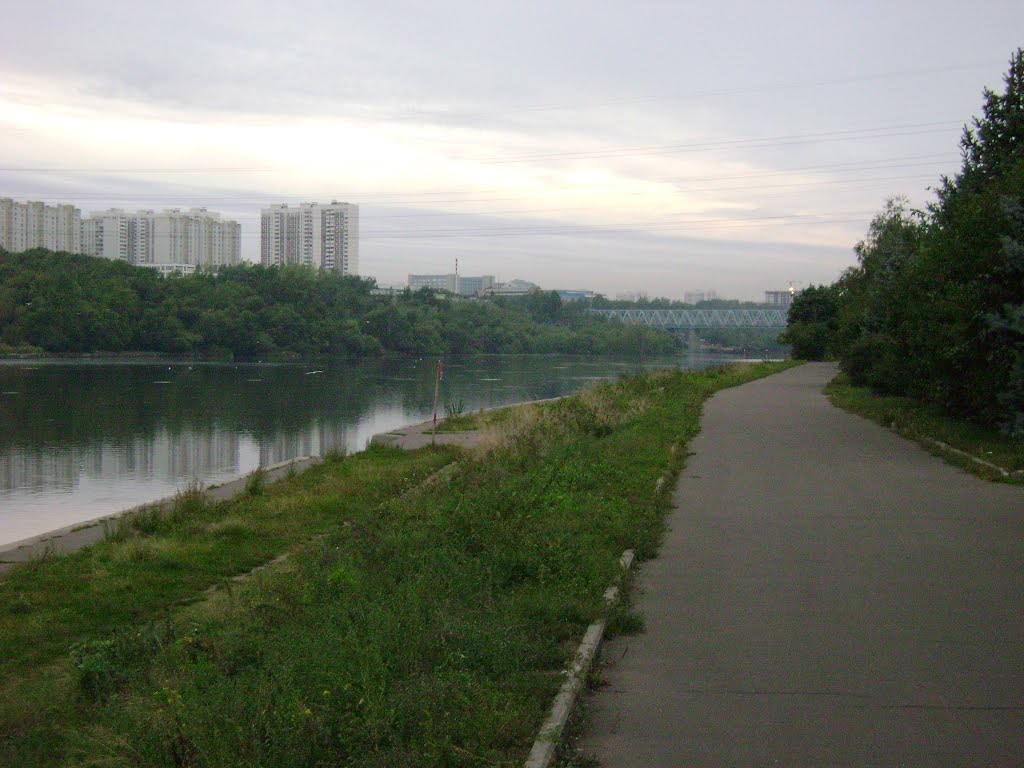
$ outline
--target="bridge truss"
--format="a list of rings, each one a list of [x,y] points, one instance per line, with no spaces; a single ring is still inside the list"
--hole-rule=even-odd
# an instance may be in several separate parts
[[[787,314],[785,310],[777,309],[687,309],[677,310],[655,309],[611,309],[607,310],[588,310],[593,314],[629,324],[636,324],[669,330],[676,329],[742,328],[785,328],[787,323]]]

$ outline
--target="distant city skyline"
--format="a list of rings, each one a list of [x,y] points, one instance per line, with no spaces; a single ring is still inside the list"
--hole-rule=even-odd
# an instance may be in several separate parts
[[[119,207],[93,212],[83,217],[80,207],[68,202],[49,204],[39,201],[19,201],[0,196],[0,247],[13,252],[42,248],[122,261],[135,265],[154,268],[165,274],[194,272],[197,267],[216,267],[240,263],[240,225],[204,208],[125,211]]]
[[[544,285],[585,284],[609,296],[622,291],[677,298],[704,286],[740,299],[759,300],[765,290],[833,281],[856,260],[853,249],[889,196],[903,195],[916,207],[926,206],[943,175],[958,171],[960,132],[981,109],[984,87],[997,88],[1024,26],[1024,4],[984,0],[968,8],[948,0],[922,5],[904,0],[850,4],[724,2],[701,6],[641,0],[627,7],[570,0],[554,4],[528,0],[501,8],[488,4],[394,2],[348,6],[313,0],[308,13],[281,16],[270,3],[210,6],[187,0],[168,7],[108,0],[99,14],[94,6],[65,5],[59,15],[32,4],[12,4],[0,29],[0,194],[52,203],[69,200],[94,209],[207,205],[242,225],[241,259],[260,261],[260,211],[273,204],[339,199],[360,204],[360,273],[394,286],[411,273],[447,273],[457,259],[466,274],[524,274]]]

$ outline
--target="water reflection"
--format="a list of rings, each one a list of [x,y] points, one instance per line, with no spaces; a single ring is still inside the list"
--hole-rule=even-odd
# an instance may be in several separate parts
[[[190,365],[159,363],[42,362],[0,364],[0,545],[168,495],[190,483],[208,484],[297,457],[363,449],[373,434],[432,417],[436,360],[377,361],[310,368],[287,365]],[[510,356],[449,361],[441,387],[441,405],[462,401],[469,410],[568,394],[601,379],[634,369],[679,364],[697,368],[720,360],[712,358],[649,361]]]

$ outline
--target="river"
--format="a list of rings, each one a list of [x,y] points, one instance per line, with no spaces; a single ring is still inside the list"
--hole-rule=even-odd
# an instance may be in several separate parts
[[[359,451],[374,434],[432,418],[436,359],[400,359],[316,366],[32,360],[0,362],[0,546],[8,543],[165,497],[190,484],[208,485],[295,457],[320,455],[331,450]],[[721,356],[685,355],[677,358],[648,360],[560,356],[493,356],[446,360],[440,394],[442,416],[447,403],[470,410],[569,394],[595,381],[642,369],[672,366],[700,368],[730,360]]]

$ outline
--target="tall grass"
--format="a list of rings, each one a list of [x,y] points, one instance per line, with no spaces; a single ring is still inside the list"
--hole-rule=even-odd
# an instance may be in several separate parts
[[[531,407],[505,419],[484,453],[462,454],[422,452],[411,456],[378,450],[321,468],[313,478],[299,477],[200,512],[185,539],[210,546],[226,535],[234,544],[264,540],[247,532],[254,515],[269,527],[286,515],[302,518],[246,562],[257,561],[304,537],[305,543],[286,561],[209,595],[198,591],[222,576],[191,581],[182,576],[193,565],[160,569],[164,533],[141,533],[70,558],[25,569],[0,587],[9,596],[44,577],[75,583],[75,571],[126,562],[124,574],[156,573],[177,586],[136,614],[97,620],[81,602],[69,608],[85,629],[77,633],[70,621],[45,653],[20,651],[0,707],[0,763],[129,766],[513,765],[521,763],[582,631],[599,610],[623,548],[650,558],[657,550],[671,486],[658,490],[657,478],[679,471],[686,442],[697,432],[702,401],[712,392],[780,369],[762,365],[692,374],[667,372],[602,385],[580,396]],[[0,650],[38,635],[46,610],[57,611],[60,601],[35,595],[17,617],[37,627],[36,633],[13,634],[14,616],[0,622]],[[104,576],[96,590],[112,601],[127,584]]]

